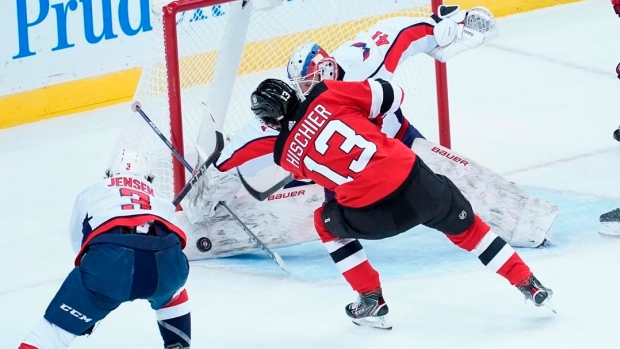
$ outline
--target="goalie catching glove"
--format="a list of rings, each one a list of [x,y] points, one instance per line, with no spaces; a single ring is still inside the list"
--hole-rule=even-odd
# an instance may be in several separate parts
[[[437,13],[431,17],[437,22],[434,28],[434,34],[438,47],[429,52],[429,55],[442,62],[445,62],[452,57],[464,51],[478,47],[486,42],[497,38],[499,35],[494,17],[490,11],[484,7],[480,6],[475,7],[468,11],[462,11],[458,5],[447,6],[441,5],[437,8]]]

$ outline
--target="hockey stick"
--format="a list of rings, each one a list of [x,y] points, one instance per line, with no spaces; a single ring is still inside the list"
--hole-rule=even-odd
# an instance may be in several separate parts
[[[176,196],[173,201],[173,204],[176,206],[180,204],[180,203],[193,187],[197,182],[199,178],[203,176],[209,166],[215,162],[219,156],[224,147],[224,141],[222,133],[216,130],[216,148],[207,159],[207,160],[200,165],[197,170],[190,179]],[[187,167],[188,170],[193,173],[193,169],[191,167]]]
[[[237,172],[242,184],[251,196],[260,201],[263,201],[276,192],[282,188],[293,180],[291,173],[286,177],[267,190],[263,192],[258,191],[249,185],[241,174],[237,167]]]
[[[176,207],[187,194],[210,165],[217,160],[224,146],[223,134],[216,130],[216,149],[200,167],[181,191],[174,199],[173,203]],[[271,257],[282,270],[289,274],[289,271],[281,257],[276,253],[271,251],[238,217],[223,201],[217,203],[228,211],[231,216],[260,248]],[[193,169],[189,163],[183,158],[142,109],[139,102],[132,103],[132,110],[138,112],[160,138],[166,145],[173,154],[184,166],[187,170],[193,173]]]
[[[243,229],[258,246],[276,262],[284,272],[289,273],[289,271],[284,262],[279,254],[270,250],[239,218],[224,202],[220,201],[219,204],[221,206],[229,213],[232,218],[238,222],[238,223]]]
[[[216,161],[224,147],[223,135],[219,131],[215,131],[216,135],[216,146],[214,150],[207,159],[198,169],[191,178],[174,198],[172,203],[177,207],[193,187],[201,176],[203,176],[207,168]],[[187,162],[177,151],[166,137],[162,133],[142,109],[140,103],[136,101],[131,106],[132,110],[139,113],[159,137],[163,141],[173,154],[189,171],[193,173],[191,166]]]

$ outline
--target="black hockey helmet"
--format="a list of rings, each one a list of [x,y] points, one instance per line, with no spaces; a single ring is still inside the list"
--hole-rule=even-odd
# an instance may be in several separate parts
[[[274,79],[266,79],[258,85],[256,89],[251,95],[251,108],[257,119],[266,126],[279,131],[282,129],[283,123],[291,118],[299,105],[300,101],[293,88],[282,80]]]

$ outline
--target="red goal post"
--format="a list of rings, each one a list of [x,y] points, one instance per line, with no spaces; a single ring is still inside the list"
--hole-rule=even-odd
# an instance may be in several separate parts
[[[267,4],[275,4],[274,0],[152,0],[151,11],[153,28],[151,53],[144,67],[135,97],[153,121],[171,141],[174,147],[191,162],[195,156],[193,148],[204,112],[204,104],[218,119],[219,127],[227,134],[233,133],[249,118],[253,117],[249,108],[249,95],[259,82],[268,77],[286,79],[286,64],[295,47],[307,41],[317,42],[329,52],[381,19],[397,16],[427,16],[440,4],[442,0],[337,0],[277,0],[277,6],[260,9],[252,8]],[[450,135],[446,66],[425,55],[418,55],[409,59],[396,70],[395,81],[405,88],[406,97],[403,111],[410,121],[430,139],[450,148]],[[172,197],[185,185],[187,173],[182,164],[170,155],[169,151],[148,134],[147,126],[138,121],[124,132],[119,142],[122,147],[130,144],[149,153],[155,164],[156,186]]]

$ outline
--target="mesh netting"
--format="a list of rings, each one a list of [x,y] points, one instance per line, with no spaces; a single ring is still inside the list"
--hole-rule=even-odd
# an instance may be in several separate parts
[[[430,13],[430,1],[416,0],[292,0],[268,10],[254,10],[251,16],[238,72],[228,78],[235,80],[223,128],[225,134],[233,133],[253,116],[249,108],[249,96],[258,83],[268,77],[286,79],[286,65],[295,47],[307,41],[318,42],[328,53],[381,19],[397,16],[420,16],[427,17]],[[218,89],[218,85],[212,83],[218,54],[223,46],[228,44],[225,30],[232,4],[222,4],[179,13],[176,15],[183,130],[183,142],[186,155],[191,164],[192,153],[203,114],[203,104],[212,89]],[[155,0],[152,4],[152,50],[149,61],[145,64],[135,98],[164,135],[170,139],[171,125],[169,109],[167,76],[165,54],[166,49],[161,8],[169,1]],[[394,80],[405,89],[407,97],[402,109],[415,125],[431,140],[438,141],[438,126],[434,60],[426,55],[418,55],[409,59],[397,69]],[[173,192],[172,158],[169,150],[141,118],[135,116],[126,127],[118,143],[119,147],[132,147],[147,152],[153,165],[155,178],[154,185],[172,198]]]

